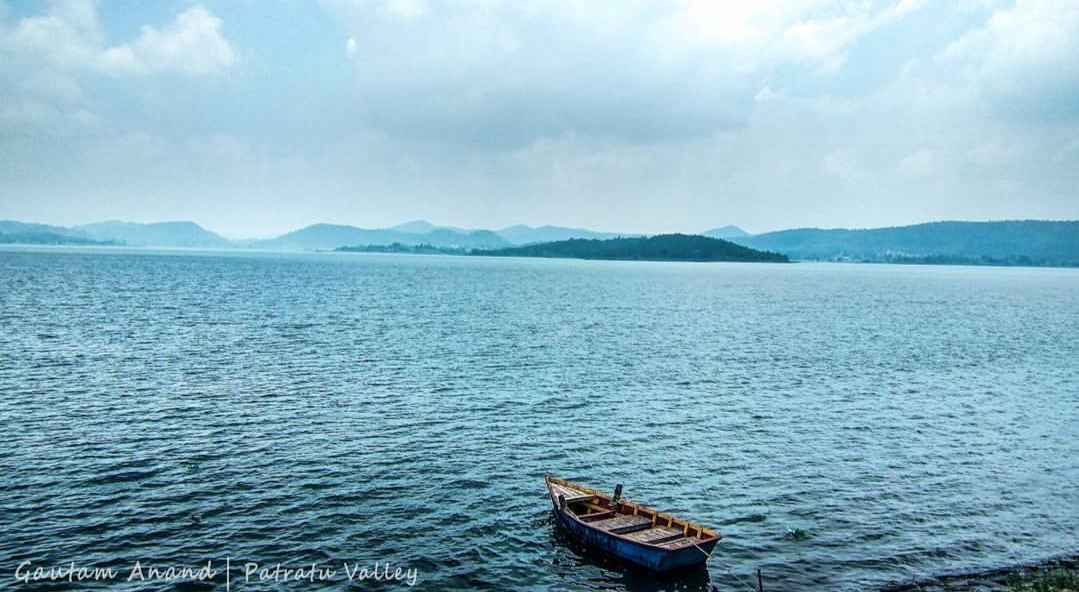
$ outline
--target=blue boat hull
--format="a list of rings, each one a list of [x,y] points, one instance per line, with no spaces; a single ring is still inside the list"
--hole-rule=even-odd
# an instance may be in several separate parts
[[[588,526],[576,518],[558,509],[556,504],[554,511],[557,521],[572,537],[587,546],[613,555],[656,572],[664,572],[696,566],[705,563],[718,541],[714,540],[706,541],[697,546],[692,546],[672,551],[632,541]]]

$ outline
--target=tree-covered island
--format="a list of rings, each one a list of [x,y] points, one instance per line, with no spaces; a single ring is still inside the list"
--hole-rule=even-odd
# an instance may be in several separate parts
[[[488,250],[472,250],[471,255],[526,257],[567,258],[607,260],[660,261],[727,262],[789,262],[788,256],[777,253],[752,249],[725,240],[696,235],[667,234],[648,237],[638,237],[603,239],[575,239]]]

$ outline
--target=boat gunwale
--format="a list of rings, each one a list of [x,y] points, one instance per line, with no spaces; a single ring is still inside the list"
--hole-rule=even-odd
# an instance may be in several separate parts
[[[557,511],[572,518],[581,525],[595,531],[604,533],[630,543],[657,549],[666,552],[673,553],[681,550],[663,547],[661,543],[647,543],[616,533],[601,529],[581,519],[579,515],[558,509],[558,501],[551,486],[552,484],[577,490],[590,495],[599,497],[610,502],[611,496],[592,488],[550,475],[544,475],[549,496],[555,505]],[[696,530],[699,534],[693,538],[697,540],[692,545],[698,547],[703,544],[711,543],[723,539],[722,535],[713,529],[677,517],[626,499],[621,499],[618,503],[627,505],[639,511],[643,511],[654,516],[656,525],[661,521],[668,521],[667,526],[674,526],[675,521],[687,531]],[[685,538],[690,538],[690,534],[684,534]]]

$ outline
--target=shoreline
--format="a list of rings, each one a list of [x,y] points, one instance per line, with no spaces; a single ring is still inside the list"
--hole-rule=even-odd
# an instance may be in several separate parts
[[[1036,561],[1025,562],[1008,566],[976,571],[947,574],[911,582],[890,584],[880,589],[880,592],[955,592],[973,590],[995,590],[1011,592],[1024,592],[1028,590],[1040,592],[1079,592],[1079,551]],[[1065,585],[1056,584],[1053,580],[1056,574],[1069,574],[1070,583]]]

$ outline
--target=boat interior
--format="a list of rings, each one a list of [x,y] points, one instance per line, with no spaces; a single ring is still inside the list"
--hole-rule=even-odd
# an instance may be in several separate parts
[[[565,500],[564,509],[589,526],[636,542],[672,550],[676,550],[721,538],[715,531],[621,498],[617,489],[615,497],[559,478],[548,477],[547,481],[553,498],[559,505]]]

